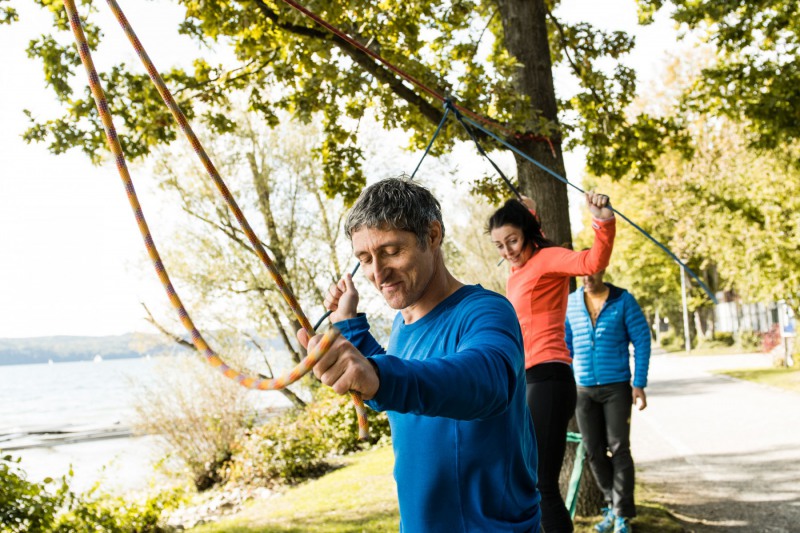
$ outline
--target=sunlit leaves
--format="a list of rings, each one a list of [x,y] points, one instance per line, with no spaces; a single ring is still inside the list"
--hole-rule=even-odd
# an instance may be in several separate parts
[[[705,113],[726,115],[734,120],[745,121],[751,126],[745,133],[752,145],[760,148],[773,149],[800,140],[800,4],[795,0],[768,0],[757,2],[745,0],[674,0],[674,19],[704,33],[706,39],[718,49],[717,63],[703,71],[703,76],[687,96],[686,101],[691,108]],[[663,4],[662,0],[638,0],[643,9],[651,11]]]

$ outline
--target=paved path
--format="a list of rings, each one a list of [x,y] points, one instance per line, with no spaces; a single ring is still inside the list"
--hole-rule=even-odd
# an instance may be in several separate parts
[[[772,364],[770,355],[748,355],[692,357],[680,356],[653,356],[651,363],[647,410],[633,415],[632,444],[638,477],[663,498],[690,529],[699,532],[800,532],[800,394],[714,374],[712,370],[768,367]]]

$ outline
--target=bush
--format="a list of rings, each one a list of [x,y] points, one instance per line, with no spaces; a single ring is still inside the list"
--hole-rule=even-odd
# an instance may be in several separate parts
[[[729,332],[714,332],[712,339],[706,339],[702,341],[703,346],[707,348],[726,347],[730,347],[734,345],[735,341],[733,333]]]
[[[64,476],[58,482],[48,478],[40,483],[30,482],[18,465],[19,460],[6,455],[0,459],[0,533],[38,532],[43,533],[70,533],[78,531],[101,531],[109,533],[157,533],[169,531],[162,519],[164,512],[177,507],[182,498],[182,492],[175,490],[164,491],[147,497],[142,503],[97,492],[97,487],[84,495],[74,494],[69,488],[70,476]]]
[[[738,335],[737,342],[740,347],[747,350],[753,350],[760,349],[762,344],[762,337],[759,332],[749,331],[740,331]]]
[[[762,335],[761,351],[768,353],[778,346],[782,344],[783,340],[781,335],[780,326],[778,323],[772,325],[769,331]]]
[[[226,481],[225,472],[241,435],[251,427],[256,414],[247,389],[224,377],[196,355],[164,358],[158,362],[160,366],[156,379],[151,383],[142,385],[143,391],[137,396],[135,408],[138,419],[134,426],[138,432],[158,435],[164,442],[169,453],[181,460],[189,471],[198,490],[205,490],[219,483]]]
[[[330,469],[329,458],[389,441],[389,426],[386,414],[377,414],[370,411],[370,440],[364,444],[358,441],[357,417],[349,396],[338,396],[329,389],[324,387],[318,390],[316,401],[303,410],[293,410],[271,419],[253,430],[242,443],[241,450],[233,459],[230,478],[235,481],[269,485],[285,483],[293,484],[320,475]]]
[[[674,332],[671,330],[661,334],[659,342],[660,345],[665,348],[669,347],[675,343],[676,337]]]
[[[24,473],[18,467],[19,460],[8,455],[0,458],[0,531],[7,532],[40,531],[46,531],[51,529],[55,519],[55,514],[62,505],[67,491],[66,479],[62,480],[53,493],[48,491],[46,485],[57,485],[49,478],[43,483],[33,483],[26,480]]]

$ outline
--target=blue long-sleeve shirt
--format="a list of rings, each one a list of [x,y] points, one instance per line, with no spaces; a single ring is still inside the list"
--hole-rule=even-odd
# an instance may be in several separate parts
[[[537,456],[532,422],[525,400],[524,354],[521,333],[513,308],[504,297],[477,286],[464,286],[447,298],[421,319],[406,325],[401,313],[395,318],[387,351],[369,333],[369,324],[363,315],[335,324],[365,356],[372,357],[380,370],[380,386],[375,398],[366,403],[375,410],[388,411],[395,457],[394,474],[397,484],[401,521],[400,530],[410,532],[538,532],[540,499],[536,486]]]
[[[646,387],[651,347],[651,342],[649,326],[644,315],[635,299],[628,291],[606,283],[609,288],[609,295],[599,313],[595,325],[593,325],[584,301],[584,291],[582,287],[569,296],[566,321],[566,343],[573,357],[573,367],[576,381],[579,386],[586,387],[630,381],[632,376],[630,366],[629,344],[633,344],[634,352],[635,370],[633,376],[633,387]]]

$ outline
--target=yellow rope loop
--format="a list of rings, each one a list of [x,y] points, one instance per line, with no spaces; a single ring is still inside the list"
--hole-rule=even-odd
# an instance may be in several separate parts
[[[139,202],[116,131],[104,92],[92,60],[90,51],[75,4],[73,0],[63,0],[82,62],[88,74],[90,88],[103,124],[109,148],[115,158],[117,168],[126,190],[128,198],[149,255],[171,303],[178,313],[181,322],[190,334],[195,348],[204,355],[209,363],[227,377],[246,387],[261,390],[274,390],[283,388],[294,382],[310,371],[316,362],[321,358],[340,334],[334,327],[328,329],[318,345],[290,372],[277,378],[266,380],[250,376],[230,367],[213,351],[195,326],[173,286],[157,250]],[[166,91],[162,96],[203,162],[259,254],[279,288],[303,327],[313,335],[313,330],[296,300],[277,271],[219,176],[171,95],[136,38],[118,6],[113,0],[108,1],[145,64],[152,80],[160,90]],[[359,438],[364,439],[368,438],[368,426],[364,404],[358,392],[350,392],[358,413]]]

